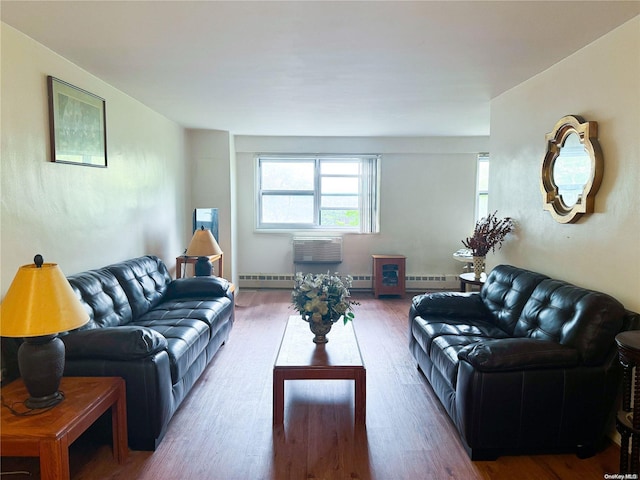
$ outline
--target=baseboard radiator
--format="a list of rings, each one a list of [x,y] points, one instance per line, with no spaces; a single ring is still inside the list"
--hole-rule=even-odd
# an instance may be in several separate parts
[[[336,264],[342,262],[343,256],[342,237],[293,237],[293,261],[295,264],[302,263]]]
[[[430,291],[434,290],[457,291],[459,288],[459,280],[457,275],[453,274],[426,274],[424,275],[409,275],[405,277],[406,287],[407,291],[415,292]],[[290,273],[286,274],[251,273],[239,275],[239,287],[247,289],[290,289],[293,287],[294,275]],[[353,280],[352,289],[355,290],[369,291],[373,289],[372,275],[353,275]]]

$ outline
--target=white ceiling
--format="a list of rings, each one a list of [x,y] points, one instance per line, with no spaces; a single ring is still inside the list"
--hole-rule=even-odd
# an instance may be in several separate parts
[[[1,19],[5,22],[103,80],[185,127],[227,130],[237,134],[270,135],[402,136],[443,135],[489,135],[489,100],[547,68],[640,13],[640,1],[289,1],[122,1],[1,1]]]

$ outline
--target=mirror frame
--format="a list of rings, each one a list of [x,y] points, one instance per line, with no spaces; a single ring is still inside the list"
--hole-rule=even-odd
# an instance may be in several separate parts
[[[596,121],[585,121],[582,117],[574,115],[568,115],[558,121],[551,132],[546,134],[547,150],[542,164],[541,177],[541,189],[543,197],[543,208],[548,211],[558,223],[576,223],[583,214],[594,212],[595,196],[600,186],[603,174],[604,163],[601,149],[597,139],[598,126]],[[568,136],[573,133],[577,134],[590,158],[591,168],[589,177],[575,204],[570,206],[565,204],[554,181],[553,171],[555,163]]]

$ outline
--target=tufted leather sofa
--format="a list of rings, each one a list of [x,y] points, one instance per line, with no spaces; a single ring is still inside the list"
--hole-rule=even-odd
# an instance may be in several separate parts
[[[409,314],[410,350],[457,429],[463,444],[472,460],[493,459],[502,454],[574,451],[580,456],[590,456],[600,447],[610,425],[619,386],[620,372],[614,338],[623,329],[638,328],[638,315],[628,311],[615,299],[603,293],[587,290],[547,276],[508,265],[501,265],[492,270],[479,293],[442,292],[419,295],[413,298]]]
[[[129,446],[136,450],[155,450],[162,439],[172,416],[220,347],[227,341],[234,319],[234,295],[228,281],[217,277],[200,277],[172,280],[164,263],[156,256],[144,256],[101,268],[69,276],[69,282],[90,315],[89,323],[80,329],[61,336],[66,348],[65,376],[122,376],[126,383]],[[6,351],[7,339],[3,339],[3,355]]]

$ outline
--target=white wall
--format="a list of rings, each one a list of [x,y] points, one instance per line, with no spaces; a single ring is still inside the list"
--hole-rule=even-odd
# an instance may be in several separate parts
[[[41,253],[46,261],[58,263],[66,275],[145,254],[155,254],[164,259],[172,270],[175,266],[175,256],[181,253],[184,233],[190,228],[191,222],[186,200],[188,173],[185,169],[184,134],[183,129],[7,25],[1,25],[1,193],[1,249],[0,266],[2,296],[6,292],[19,266],[31,262],[35,253]],[[108,169],[50,163],[46,76],[52,75],[106,99]]]
[[[291,233],[258,233],[255,228],[255,158],[258,153],[358,153],[381,154],[381,230],[379,234],[366,235],[348,234],[344,235],[344,260],[338,269],[343,274],[364,275],[372,273],[371,254],[401,254],[407,257],[407,274],[455,274],[461,271],[463,265],[452,258],[453,252],[462,247],[461,240],[473,229],[475,193],[475,166],[478,152],[488,150],[488,137],[407,138],[301,137],[264,137],[236,136],[238,220],[238,270],[240,274],[284,274],[293,272]]]
[[[640,312],[640,16],[627,23],[544,72],[493,100],[491,107],[491,137],[490,210],[496,209],[517,219],[519,225],[517,242],[511,242],[497,255],[487,257],[490,264],[510,263],[531,269],[587,287],[607,292],[617,298],[629,309]],[[598,123],[599,139],[604,157],[604,178],[595,202],[595,213],[584,217],[576,224],[559,224],[543,209],[539,183],[541,165],[546,149],[545,136],[560,118],[569,114],[576,114]]]
[[[228,131],[189,129],[187,133],[188,154],[191,166],[190,204],[192,208],[219,208],[219,237],[218,242],[224,254],[224,277],[237,283],[235,264],[235,242],[232,237],[235,230],[234,220],[235,202],[235,163],[234,140]],[[186,248],[192,235],[188,235]]]

